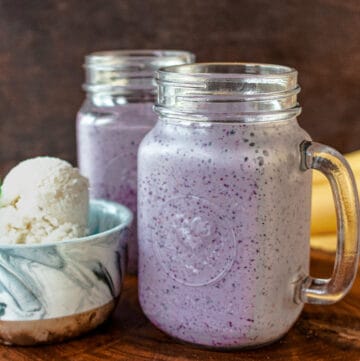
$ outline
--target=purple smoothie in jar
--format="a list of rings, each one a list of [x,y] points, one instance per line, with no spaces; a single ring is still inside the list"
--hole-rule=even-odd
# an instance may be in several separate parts
[[[137,154],[138,146],[143,137],[154,125],[156,121],[156,115],[152,110],[156,89],[153,77],[154,71],[161,67],[193,62],[194,57],[191,53],[183,51],[140,50],[122,51],[108,51],[92,53],[85,58],[86,80],[84,87],[87,93],[87,97],[77,116],[77,144],[78,160],[80,171],[90,179],[90,195],[94,198],[104,198],[124,204],[136,214],[137,208]],[[137,273],[137,227],[135,221],[130,230],[128,249],[128,272]]]
[[[158,327],[174,337],[196,344],[225,348],[265,344],[282,336],[293,324],[302,310],[302,305],[293,303],[294,283],[302,276],[309,273],[309,218],[311,175],[300,172],[298,145],[308,137],[295,120],[265,125],[240,124],[228,125],[216,124],[205,128],[201,125],[158,124],[143,141],[139,154],[139,231],[140,253],[139,276],[141,305],[148,318]]]
[[[290,68],[265,65],[195,64],[187,66],[173,67],[158,72],[159,90],[157,109],[159,121],[143,140],[139,148],[138,165],[139,296],[142,309],[152,323],[170,335],[181,340],[204,346],[224,348],[254,347],[274,341],[284,335],[294,323],[302,310],[304,304],[294,301],[295,285],[309,273],[309,256],[311,173],[301,170],[300,144],[310,137],[299,126],[295,117],[301,112],[295,100],[298,89],[296,71]],[[231,78],[230,72],[240,73]]]

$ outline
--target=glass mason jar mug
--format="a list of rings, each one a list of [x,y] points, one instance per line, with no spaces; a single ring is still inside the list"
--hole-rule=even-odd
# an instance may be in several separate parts
[[[103,198],[122,203],[129,207],[136,215],[137,191],[136,183],[137,171],[137,154],[138,146],[143,137],[155,123],[157,117],[152,108],[156,93],[156,86],[154,78],[154,71],[160,67],[189,63],[194,60],[193,54],[185,51],[145,50],[123,50],[119,51],[110,51],[96,52],[86,56],[85,66],[86,72],[86,81],[84,88],[87,93],[87,97],[77,116],[77,139],[79,168],[83,174],[90,179],[90,195],[95,198]],[[137,247],[136,224],[132,224],[129,237],[128,258],[128,269],[129,273],[135,273],[137,268]]]
[[[283,66],[261,64],[222,63],[218,64],[196,64],[165,68],[157,73],[159,89],[156,111],[159,115],[159,121],[143,140],[139,148],[138,171],[139,298],[144,312],[154,324],[173,337],[199,345],[224,348],[253,347],[272,342],[285,334],[298,318],[304,303],[329,304],[340,300],[350,288],[356,273],[358,257],[358,223],[359,213],[358,198],[352,173],[344,158],[336,151],[324,145],[312,142],[308,134],[298,126],[296,116],[301,112],[297,102],[297,73],[294,69]],[[313,278],[309,274],[309,253],[311,186],[311,173],[310,169],[317,169],[326,175],[332,186],[339,224],[337,253],[333,275],[328,279]]]

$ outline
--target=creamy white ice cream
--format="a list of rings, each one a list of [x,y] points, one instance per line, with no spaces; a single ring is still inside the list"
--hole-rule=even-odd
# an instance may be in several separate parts
[[[85,236],[87,231],[88,211],[89,203],[88,180],[80,174],[77,168],[73,168],[68,162],[53,157],[38,157],[21,162],[12,169],[5,178],[1,188],[0,209],[0,244],[31,243],[44,243]]]

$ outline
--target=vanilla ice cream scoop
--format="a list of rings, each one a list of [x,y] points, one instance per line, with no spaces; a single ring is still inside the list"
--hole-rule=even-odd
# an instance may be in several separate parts
[[[85,236],[87,232],[88,211],[89,205],[88,180],[80,174],[77,168],[73,168],[68,162],[57,158],[47,157],[38,157],[21,162],[12,169],[5,178],[1,189],[0,208],[0,244],[31,243],[40,243],[60,241],[66,239]]]

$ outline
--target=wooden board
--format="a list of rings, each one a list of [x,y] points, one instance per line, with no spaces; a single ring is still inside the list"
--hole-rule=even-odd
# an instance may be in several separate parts
[[[14,347],[0,346],[0,360],[15,361],[26,361],[30,360],[43,361],[59,360],[66,361],[125,360],[157,360],[161,361],[186,360],[219,360],[226,361],[235,360],[254,361],[258,360],[297,361],[313,360],[322,361],[338,360],[355,361],[360,360],[360,279],[357,280],[350,294],[341,302],[332,306],[306,306],[302,315],[291,331],[281,340],[272,345],[257,350],[229,352],[221,352],[202,349],[180,343],[167,336],[153,326],[142,313],[137,301],[136,277],[129,277],[125,283],[125,288],[120,304],[112,318],[105,324],[90,334],[79,339],[56,345],[37,347]],[[318,251],[313,253],[312,274],[318,276],[325,276],[330,273],[332,265],[332,256]]]

